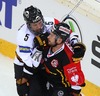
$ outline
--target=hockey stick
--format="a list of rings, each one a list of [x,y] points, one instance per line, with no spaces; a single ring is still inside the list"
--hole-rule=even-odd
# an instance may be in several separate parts
[[[75,27],[73,23],[75,23],[79,31],[81,41],[82,43],[82,33],[79,25],[75,19],[71,17],[71,14],[77,9],[75,8],[79,8],[78,7],[82,2],[84,0],[80,0],[75,6],[67,15],[61,22],[64,22],[69,21],[69,24],[72,30],[72,32],[75,32],[75,28],[73,27]]]
[[[75,6],[67,15],[62,21],[63,22],[76,10],[77,7],[78,9],[78,7],[82,2],[84,0],[80,0]]]
[[[75,25],[76,25],[79,31],[80,38],[81,42],[83,42],[82,39],[82,34],[81,29],[79,25],[75,19],[70,16],[68,16],[65,20],[64,22],[68,21],[69,25],[71,28],[72,32],[75,32]]]
[[[63,22],[68,24],[70,27],[73,33],[74,32],[78,32],[79,33],[81,42],[83,42],[82,38],[82,34],[81,29],[76,19],[70,16],[69,16],[66,18],[65,19]],[[75,29],[77,28],[75,27],[76,25],[78,30],[76,31]]]

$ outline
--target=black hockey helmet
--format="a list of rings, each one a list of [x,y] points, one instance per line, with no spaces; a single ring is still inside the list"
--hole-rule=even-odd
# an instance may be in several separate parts
[[[35,23],[41,20],[43,20],[43,16],[42,13],[38,8],[34,7],[32,5],[26,8],[25,9],[23,13],[24,20],[28,23]]]
[[[56,36],[60,36],[62,38],[63,42],[66,41],[67,38],[69,38],[71,30],[70,29],[69,25],[65,23],[57,23],[59,24],[55,24],[53,30],[52,31]]]

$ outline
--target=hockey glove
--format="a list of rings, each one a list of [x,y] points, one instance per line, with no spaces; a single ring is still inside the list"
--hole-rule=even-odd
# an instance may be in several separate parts
[[[48,45],[48,41],[47,36],[48,38],[49,33],[45,32],[47,33],[41,34],[40,35],[35,37],[34,40],[35,46],[36,46],[38,50],[43,51],[45,47],[49,46]]]
[[[85,45],[82,43],[77,43],[73,45],[73,50],[74,52],[73,57],[72,57],[74,62],[77,62],[81,60],[84,56],[86,49]]]

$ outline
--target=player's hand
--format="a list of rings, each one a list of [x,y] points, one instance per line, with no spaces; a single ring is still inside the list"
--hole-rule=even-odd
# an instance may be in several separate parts
[[[34,43],[35,45],[38,49],[38,50],[42,51],[47,45],[48,47],[48,41],[47,36],[48,38],[49,33],[45,32],[47,33],[40,34],[40,35],[35,37],[34,39]]]
[[[73,57],[72,57],[74,62],[77,62],[81,60],[84,56],[86,49],[85,45],[82,43],[77,43],[75,44],[74,44],[73,48],[74,52]]]

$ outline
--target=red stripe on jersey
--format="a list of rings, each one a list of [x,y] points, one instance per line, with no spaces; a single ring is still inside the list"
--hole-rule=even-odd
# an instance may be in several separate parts
[[[70,48],[69,48],[66,44],[64,49],[70,61],[70,63],[73,62],[72,57],[73,53]]]

